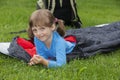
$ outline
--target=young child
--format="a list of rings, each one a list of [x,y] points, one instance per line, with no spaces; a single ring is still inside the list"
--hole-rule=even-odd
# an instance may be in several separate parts
[[[68,54],[72,51],[76,44],[74,40],[74,42],[70,42],[64,39],[62,36],[64,36],[65,32],[64,31],[64,25],[63,21],[54,17],[52,13],[48,10],[44,9],[39,9],[41,10],[37,10],[34,12],[32,14],[29,21],[29,25],[28,34],[30,38],[34,40],[34,45],[35,43],[37,53],[30,59],[29,65],[42,64],[48,67],[49,68],[53,67],[57,67],[62,66],[66,64],[66,54]]]
[[[77,54],[76,50],[80,52],[77,53],[82,53],[79,51],[81,50],[76,47],[75,48],[76,43],[76,39],[75,37],[70,35],[65,37],[64,36],[65,34],[64,25],[63,21],[54,17],[52,13],[48,10],[44,9],[40,9],[33,12],[30,18],[29,22],[28,35],[31,40],[27,40],[18,36],[14,38],[13,39],[11,42],[1,42],[0,45],[0,53],[2,53],[8,55],[12,57],[19,58],[17,59],[23,60],[28,63],[30,64],[28,65],[42,64],[48,67],[48,68],[55,67],[59,67],[65,65],[67,61],[68,62],[73,59],[75,59],[81,57]],[[72,54],[73,53],[75,54]]]

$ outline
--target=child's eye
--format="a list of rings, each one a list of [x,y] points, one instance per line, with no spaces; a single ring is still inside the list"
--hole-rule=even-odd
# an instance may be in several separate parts
[[[41,26],[40,30],[44,30],[46,28],[42,27]]]
[[[36,29],[32,29],[32,32],[35,33],[38,31]]]

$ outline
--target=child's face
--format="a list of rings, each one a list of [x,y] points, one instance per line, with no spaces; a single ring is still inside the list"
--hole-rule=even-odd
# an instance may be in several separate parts
[[[40,26],[36,27],[32,27],[32,29],[34,36],[35,36],[40,40],[44,42],[48,41],[48,40],[52,39],[52,32],[54,31],[55,27],[56,26],[48,27],[43,26],[39,27]]]

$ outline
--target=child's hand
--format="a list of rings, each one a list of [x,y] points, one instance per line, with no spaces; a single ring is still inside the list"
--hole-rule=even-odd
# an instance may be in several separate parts
[[[44,59],[43,57],[38,55],[34,55],[31,59],[29,63],[27,64],[31,65],[40,64],[40,63],[46,66],[48,66],[48,62],[49,64],[48,60]]]
[[[38,55],[34,55],[31,59],[29,63],[27,64],[31,65],[40,64],[42,62],[43,58],[42,57]]]

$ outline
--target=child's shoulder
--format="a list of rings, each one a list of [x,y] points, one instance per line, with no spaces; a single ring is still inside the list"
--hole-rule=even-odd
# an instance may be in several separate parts
[[[65,41],[63,37],[60,36],[58,32],[55,31],[54,34],[54,40],[60,42],[64,42]]]
[[[55,38],[62,38],[57,31],[53,31],[55,32],[53,33]]]

